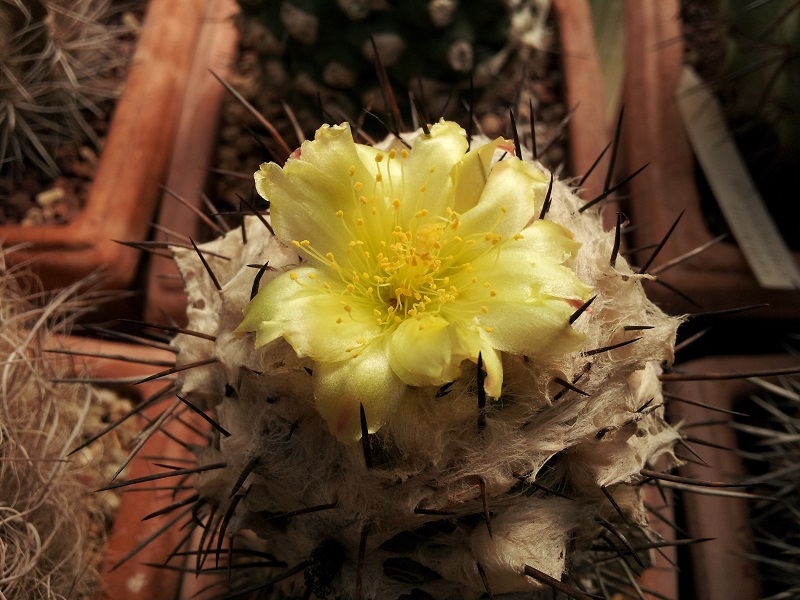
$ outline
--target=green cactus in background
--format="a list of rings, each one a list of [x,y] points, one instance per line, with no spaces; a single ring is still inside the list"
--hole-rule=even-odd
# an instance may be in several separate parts
[[[717,7],[729,28],[724,69],[725,74],[718,84],[734,120],[754,116],[771,129],[787,152],[800,152],[800,49],[800,4],[793,0],[769,0],[758,2],[751,0],[717,0]]]
[[[111,0],[0,0],[0,173],[17,172],[32,166],[51,178],[59,174],[54,154],[59,142],[68,139],[88,140],[96,146],[100,144],[88,123],[89,115],[101,113],[96,103],[114,96],[119,91],[108,88],[107,77],[110,70],[120,64],[120,52],[114,41],[128,29],[108,24],[115,9]]]
[[[739,430],[743,457],[757,475],[754,480],[760,483],[759,492],[766,498],[751,501],[751,518],[758,550],[756,557],[763,572],[765,597],[776,598],[796,597],[800,592],[800,522],[797,501],[800,496],[800,437],[800,379],[790,377],[777,384],[758,379],[753,381],[762,388],[742,401],[739,407],[753,416],[733,426]]]
[[[486,85],[514,50],[523,47],[541,47],[549,1],[460,0],[414,0],[406,1],[350,0],[288,0],[281,2],[265,0],[239,0],[242,9],[240,22],[246,35],[258,35],[261,39],[261,54],[264,61],[278,60],[297,84],[311,92],[321,87],[340,91],[371,90],[378,86],[373,56],[375,47],[394,84],[401,89],[411,88],[417,79],[436,86],[464,83],[472,74],[475,85]]]

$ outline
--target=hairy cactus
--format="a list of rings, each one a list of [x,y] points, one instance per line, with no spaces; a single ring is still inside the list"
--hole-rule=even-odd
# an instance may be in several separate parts
[[[118,496],[94,496],[93,491],[112,472],[107,469],[122,458],[115,447],[121,438],[113,436],[91,451],[70,460],[67,453],[87,436],[103,428],[104,408],[110,406],[93,388],[54,382],[70,374],[70,363],[45,352],[60,345],[55,332],[63,332],[98,299],[76,299],[77,285],[48,297],[46,304],[32,277],[20,269],[6,269],[5,257],[15,250],[0,248],[0,402],[0,549],[0,597],[34,599],[87,599],[96,597],[99,586],[99,570],[106,530],[119,502]]]
[[[648,527],[642,500],[643,469],[677,463],[671,449],[679,434],[664,421],[659,371],[672,360],[678,318],[666,316],[644,296],[639,275],[617,253],[614,232],[604,232],[596,210],[588,210],[570,188],[506,139],[467,138],[457,124],[441,121],[428,129],[389,138],[375,148],[354,143],[348,126],[323,127],[281,167],[264,164],[256,175],[257,189],[271,204],[271,221],[247,216],[241,228],[193,250],[174,249],[189,294],[188,327],[175,338],[180,394],[188,404],[215,414],[215,432],[210,444],[197,450],[195,511],[206,527],[199,555],[217,555],[227,535],[233,596],[376,598],[477,598],[485,594],[536,593],[557,583],[577,598],[600,585],[597,572],[620,560],[622,539],[644,565],[656,536]]]
[[[100,112],[96,104],[101,100],[113,97],[118,90],[109,89],[106,80],[110,69],[120,64],[120,53],[115,41],[127,28],[109,25],[110,17],[115,10],[111,0],[0,0],[0,172],[17,172],[29,165],[52,177],[59,173],[54,154],[58,143],[66,139],[88,140],[97,145],[98,141],[87,120],[87,115]]]

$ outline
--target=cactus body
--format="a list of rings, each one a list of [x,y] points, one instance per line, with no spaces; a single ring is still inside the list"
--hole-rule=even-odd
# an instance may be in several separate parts
[[[641,280],[620,257],[612,261],[614,233],[604,231],[597,213],[580,211],[581,202],[565,183],[555,181],[546,220],[560,231],[568,231],[581,250],[563,265],[598,296],[572,325],[583,349],[551,354],[547,343],[536,352],[503,351],[500,355],[503,384],[498,398],[485,398],[498,364],[467,358],[445,385],[406,385],[400,402],[383,418],[375,417],[374,396],[392,393],[394,375],[378,363],[373,371],[388,381],[366,378],[354,391],[346,368],[326,381],[343,394],[325,402],[347,403],[345,396],[362,394],[360,443],[337,439],[338,416],[356,415],[346,406],[338,413],[323,405],[317,380],[333,367],[297,353],[298,337],[279,338],[256,349],[253,336],[234,332],[253,293],[270,293],[279,277],[297,279],[300,244],[286,246],[254,217],[245,219],[246,243],[238,230],[201,247],[222,290],[217,291],[193,251],[174,250],[187,287],[189,328],[214,340],[181,334],[174,339],[179,365],[214,359],[216,364],[183,372],[179,384],[186,399],[213,412],[227,433],[197,452],[200,464],[224,463],[228,466],[198,475],[194,484],[211,516],[224,515],[235,548],[264,551],[283,567],[245,569],[235,550],[234,590],[271,591],[277,599],[332,594],[344,598],[479,598],[485,593],[534,593],[547,587],[531,573],[559,579],[568,572],[577,587],[593,587],[593,560],[609,554],[592,546],[607,526],[636,538],[650,535],[641,497],[640,470],[660,458],[674,465],[672,446],[678,435],[664,420],[658,366],[672,361],[677,318],[668,317],[644,297]],[[505,160],[548,181],[546,169],[526,156],[525,161],[503,155],[514,148],[502,139],[483,165],[457,161],[452,176],[474,182],[457,194],[475,194],[488,170],[502,170]],[[331,154],[315,150],[318,140],[306,143],[286,165],[286,174]],[[520,194],[536,204],[535,224],[547,186]],[[379,150],[400,159],[403,144],[389,137]],[[404,135],[412,156],[426,133]],[[274,198],[272,220],[280,236],[287,213],[278,222]],[[471,148],[494,147],[488,139],[475,138]],[[416,232],[423,245],[431,243],[425,228]],[[413,363],[422,345],[403,357]],[[255,265],[265,265],[257,282]],[[426,370],[430,365],[417,361],[415,368]]]
[[[119,90],[109,89],[104,79],[113,67],[121,65],[121,56],[115,40],[128,29],[108,24],[114,10],[110,0],[3,0],[0,4],[0,173],[20,171],[27,166],[34,167],[49,177],[59,174],[54,153],[59,141],[77,139],[98,143],[87,120],[87,114],[98,113],[97,102],[113,97]]]

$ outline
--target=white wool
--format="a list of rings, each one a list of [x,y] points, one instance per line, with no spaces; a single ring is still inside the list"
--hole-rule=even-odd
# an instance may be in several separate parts
[[[678,434],[664,421],[658,364],[672,361],[678,319],[664,314],[645,297],[640,280],[621,256],[610,266],[614,232],[604,232],[596,208],[580,214],[581,200],[556,179],[549,218],[567,228],[583,245],[572,265],[581,280],[593,287],[598,298],[574,325],[587,336],[587,351],[641,337],[637,342],[591,356],[575,353],[545,366],[517,356],[504,356],[504,398],[488,406],[485,430],[478,432],[475,365],[468,362],[446,396],[437,397],[437,388],[419,388],[372,440],[376,468],[366,469],[361,446],[339,444],[314,408],[309,361],[298,359],[290,346],[281,340],[255,350],[252,335],[232,335],[250,295],[257,266],[269,261],[261,287],[284,269],[297,264],[297,254],[277,241],[255,217],[246,217],[247,245],[238,229],[202,247],[223,289],[219,294],[192,250],[174,251],[189,292],[189,328],[217,337],[213,342],[182,334],[175,339],[180,365],[215,357],[218,363],[180,373],[182,391],[205,408],[216,407],[217,419],[233,435],[220,440],[219,449],[201,454],[201,462],[227,461],[228,469],[196,479],[200,492],[226,506],[235,481],[254,457],[260,460],[242,487],[249,490],[231,523],[264,539],[263,548],[293,565],[305,559],[325,540],[333,540],[345,550],[345,561],[332,583],[340,591],[355,587],[361,531],[367,531],[366,550],[361,568],[363,597],[392,599],[419,587],[443,598],[478,598],[485,588],[475,564],[481,564],[493,593],[535,590],[542,586],[523,572],[525,563],[558,579],[570,563],[581,563],[580,557],[568,557],[568,539],[577,539],[574,554],[586,553],[597,531],[596,518],[620,521],[601,489],[609,490],[634,523],[646,523],[636,483],[639,471],[661,454],[673,461],[672,448]],[[420,538],[405,552],[380,549],[387,540],[441,521],[453,522],[455,530]],[[337,507],[294,517],[278,525],[273,515],[335,503]],[[575,497],[568,501],[529,487],[520,490],[521,482],[536,482]],[[483,514],[484,492],[491,518],[492,536],[483,520],[466,523],[455,518]],[[297,577],[281,584],[286,595],[304,589]],[[571,381],[588,396],[564,389],[554,378]],[[651,329],[628,331],[625,326],[647,326]]]

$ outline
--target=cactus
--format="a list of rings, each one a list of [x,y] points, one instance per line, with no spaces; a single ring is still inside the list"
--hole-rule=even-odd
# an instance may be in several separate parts
[[[664,421],[659,375],[662,364],[671,364],[678,318],[667,316],[644,297],[641,279],[615,251],[615,233],[603,231],[599,216],[526,152],[522,159],[509,140],[474,137],[468,153],[464,130],[444,120],[425,130],[387,139],[376,148],[354,144],[348,126],[323,127],[284,166],[264,165],[256,175],[258,190],[271,202],[271,222],[250,215],[238,229],[195,250],[173,249],[189,293],[188,326],[175,337],[179,393],[188,405],[215,415],[210,445],[197,449],[195,513],[206,529],[198,551],[198,568],[220,551],[226,536],[230,544],[231,591],[236,597],[272,593],[271,597],[414,598],[477,598],[486,593],[536,592],[556,583],[582,598],[579,588],[599,590],[599,572],[621,567],[625,543],[644,565],[653,540],[641,499],[642,469],[677,463],[671,449],[679,434]]]
[[[800,73],[798,69],[798,53],[800,49],[800,6],[791,0],[756,3],[744,0],[717,0],[717,10],[728,26],[726,55],[719,86],[728,107],[732,119],[757,118],[761,125],[771,128],[782,146],[789,152],[800,151],[800,112],[796,100],[800,93]]]
[[[118,496],[94,496],[93,491],[112,472],[107,469],[120,459],[118,433],[87,453],[69,460],[68,453],[85,435],[101,430],[108,415],[103,409],[111,405],[95,389],[53,381],[69,375],[74,365],[45,352],[60,345],[56,333],[62,333],[98,299],[88,295],[77,299],[79,284],[45,298],[36,282],[24,270],[7,268],[6,257],[15,250],[0,248],[0,375],[2,382],[0,389],[0,533],[3,559],[0,563],[0,595],[4,598],[86,599],[96,597],[99,586],[99,568],[107,529],[119,503]]]
[[[522,2],[461,0],[418,0],[399,2],[381,2],[365,0],[291,0],[283,2],[262,2],[251,0],[240,0],[241,12],[239,23],[247,38],[259,37],[261,60],[266,63],[278,59],[301,87],[312,93],[320,90],[352,93],[357,104],[363,105],[364,93],[379,88],[374,62],[376,48],[396,88],[419,90],[411,84],[417,80],[435,88],[468,82],[471,73],[476,86],[487,85],[514,51],[529,52],[531,48],[541,49],[546,38],[545,20],[549,11],[549,2],[527,0]]]
[[[716,0],[706,3],[682,2],[686,34],[690,51],[689,60],[720,99],[729,126],[754,182],[788,245],[794,250],[798,249],[798,240],[792,225],[799,218],[796,204],[785,201],[787,192],[800,185],[800,112],[796,100],[800,94],[800,6],[792,0],[771,0],[760,2],[745,0]]]
[[[800,494],[800,477],[796,466],[800,457],[798,410],[800,406],[800,381],[796,378],[786,378],[778,384],[758,379],[752,380],[762,388],[750,395],[746,402],[746,410],[755,416],[744,423],[736,423],[732,426],[739,429],[743,440],[741,453],[756,473],[754,480],[761,484],[760,492],[770,500],[751,501],[751,519],[759,551],[755,558],[761,562],[765,595],[774,598],[788,598],[800,594],[800,565],[798,561],[798,524],[797,499]]]
[[[66,139],[88,140],[96,146],[100,144],[89,123],[89,115],[101,114],[97,103],[114,96],[119,90],[108,89],[106,79],[111,69],[121,65],[121,56],[116,41],[128,28],[108,24],[115,9],[110,0],[3,0],[0,4],[0,172],[19,172],[28,167],[36,168],[50,178],[59,174],[55,154],[58,144]]]

